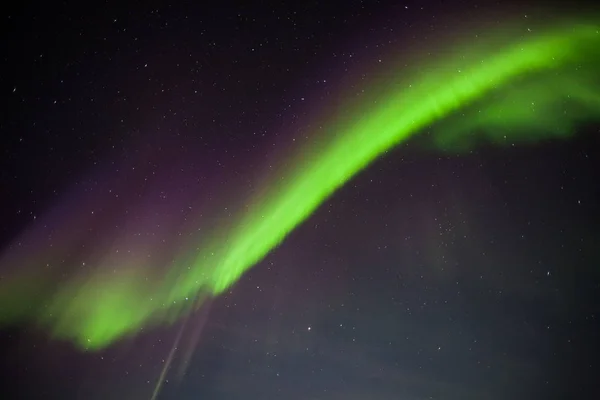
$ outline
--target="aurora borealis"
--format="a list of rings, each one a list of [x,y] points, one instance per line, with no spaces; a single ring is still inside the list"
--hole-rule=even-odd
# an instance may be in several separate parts
[[[460,43],[451,55],[421,66],[419,74],[369,91],[377,94],[372,98],[341,107],[340,119],[310,136],[324,135],[317,146],[309,143],[291,157],[294,161],[274,174],[275,178],[268,182],[258,196],[246,200],[247,206],[229,223],[203,235],[170,264],[163,278],[144,279],[147,272],[142,260],[125,268],[115,265],[120,272],[106,273],[104,267],[60,285],[57,292],[43,299],[45,306],[41,309],[22,308],[15,313],[15,303],[23,303],[44,283],[36,265],[45,265],[48,254],[35,251],[16,258],[5,252],[2,262],[31,266],[33,276],[17,274],[2,281],[0,312],[3,324],[23,318],[46,326],[56,338],[69,338],[83,348],[101,348],[126,335],[130,335],[145,325],[174,321],[191,308],[201,305],[205,296],[217,296],[231,287],[250,268],[260,261],[329,196],[384,152],[435,124],[438,132],[433,134],[433,143],[442,150],[454,146],[466,147],[481,131],[496,144],[541,140],[548,136],[570,136],[579,124],[591,121],[600,116],[600,98],[596,71],[600,68],[600,35],[598,25],[571,22],[537,32],[522,32],[516,37],[493,31],[490,41],[501,46],[479,45],[480,50],[469,50],[471,43]],[[117,256],[113,263],[123,263]]]
[[[3,195],[0,230],[0,361],[4,399],[117,400],[278,400],[476,400],[598,398],[600,264],[600,157],[600,13],[596,4],[500,0],[302,1],[138,3],[106,1],[100,8],[67,0],[60,3],[16,3],[7,8],[1,27],[0,87],[5,106],[0,109],[0,185]]]

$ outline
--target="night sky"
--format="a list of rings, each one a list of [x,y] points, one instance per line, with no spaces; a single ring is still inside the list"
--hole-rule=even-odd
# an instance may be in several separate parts
[[[171,322],[144,326],[102,349],[83,349],[67,340],[54,338],[46,327],[28,319],[1,326],[0,335],[1,399],[305,400],[546,399],[595,398],[600,395],[600,255],[600,169],[598,121],[580,126],[572,138],[498,147],[487,144],[460,154],[433,150],[417,137],[387,151],[333,194],[234,285]],[[495,1],[358,1],[222,2],[105,2],[96,7],[85,2],[11,5],[1,15],[0,89],[3,106],[0,110],[0,283],[27,269],[47,282],[40,291],[13,286],[32,300],[15,306],[30,313],[48,306],[47,299],[71,279],[110,269],[98,260],[128,260],[158,286],[180,248],[212,235],[213,228],[232,223],[230,207],[243,211],[248,192],[258,198],[280,169],[299,159],[288,156],[319,135],[344,98],[357,97],[388,63],[400,75],[413,56],[439,50],[450,37],[464,42],[503,26],[504,21],[531,19],[533,25],[573,8],[585,15],[587,4],[552,5]],[[10,261],[27,253],[37,266]],[[463,26],[478,21],[478,31]]]

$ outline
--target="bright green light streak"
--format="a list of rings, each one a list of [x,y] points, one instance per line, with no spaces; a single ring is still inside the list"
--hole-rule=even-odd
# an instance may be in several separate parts
[[[388,149],[408,139],[426,127],[448,118],[448,130],[434,137],[438,145],[462,143],[472,134],[471,129],[488,128],[493,132],[512,132],[511,127],[538,127],[538,134],[546,128],[566,129],[573,123],[600,115],[594,70],[599,70],[600,35],[596,26],[576,25],[530,36],[505,47],[492,47],[469,54],[468,60],[460,56],[423,68],[410,83],[399,86],[373,103],[347,108],[348,121],[330,125],[326,132],[332,139],[327,143],[304,147],[290,169],[282,171],[281,179],[272,182],[265,194],[253,200],[244,214],[229,227],[204,240],[195,257],[183,256],[160,282],[145,283],[143,276],[134,269],[126,276],[97,276],[82,282],[71,282],[48,300],[48,307],[28,317],[51,327],[56,337],[72,339],[84,348],[101,348],[124,336],[134,334],[148,324],[170,322],[202,302],[197,293],[217,295],[227,290],[250,268],[263,258],[300,224],[329,196]],[[566,98],[583,105],[575,115],[561,115],[554,110]],[[525,98],[542,105],[539,111],[523,111]],[[6,320],[8,305],[0,303],[0,321]],[[472,119],[460,118],[459,109],[474,115]],[[471,110],[478,102],[482,102],[480,110]],[[529,137],[524,129],[521,134]]]

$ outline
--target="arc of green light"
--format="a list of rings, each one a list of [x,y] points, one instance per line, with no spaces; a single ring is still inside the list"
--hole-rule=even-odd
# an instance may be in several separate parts
[[[191,261],[182,257],[162,281],[154,286],[142,284],[143,277],[135,272],[113,279],[101,277],[82,283],[72,283],[52,298],[46,310],[33,316],[52,328],[55,336],[72,339],[85,348],[101,348],[122,336],[132,334],[148,323],[171,321],[194,306],[192,302],[200,291],[218,295],[235,283],[241,275],[263,258],[300,224],[331,194],[385,151],[410,137],[421,129],[472,103],[517,78],[536,72],[558,70],[579,82],[577,73],[568,71],[568,66],[586,61],[589,49],[600,49],[600,36],[595,26],[575,25],[525,39],[503,49],[490,49],[478,54],[480,62],[466,66],[459,60],[443,60],[437,67],[425,70],[427,75],[383,98],[369,111],[368,105],[350,111],[362,116],[349,126],[331,127],[333,139],[321,148],[316,145],[306,147],[297,162],[285,175],[285,180],[274,182],[265,195],[255,200],[245,214],[232,227],[204,240],[204,245]],[[598,98],[587,89],[585,95],[593,98],[586,101],[598,104]],[[599,69],[598,57],[592,61]]]

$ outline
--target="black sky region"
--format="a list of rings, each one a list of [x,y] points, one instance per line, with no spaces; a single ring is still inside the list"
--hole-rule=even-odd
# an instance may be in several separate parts
[[[546,399],[595,398],[600,394],[599,329],[600,325],[598,126],[587,126],[572,141],[501,149],[483,148],[459,156],[414,150],[409,144],[387,153],[333,196],[231,290],[191,316],[190,320],[207,319],[200,332],[184,328],[182,351],[176,352],[158,399],[305,400]],[[156,199],[183,195],[186,190],[201,193],[201,188],[177,187],[192,176],[205,188],[220,187],[234,197],[237,184],[256,171],[282,146],[311,128],[311,122],[327,116],[336,93],[347,93],[370,79],[371,68],[405,56],[433,38],[460,34],[460,20],[483,18],[497,29],[505,17],[541,18],[541,4],[463,1],[356,1],[224,2],[20,2],[2,10],[0,65],[0,188],[2,195],[0,242],[2,250],[73,188],[93,188],[96,178],[115,179],[135,168],[136,180],[159,175],[170,184],[156,188]],[[181,324],[142,331],[138,337],[100,352],[80,352],[68,344],[50,341],[43,330],[24,325],[0,330],[1,399],[150,399]],[[132,207],[136,191],[132,188],[119,207]],[[564,2],[553,13],[586,5]]]

